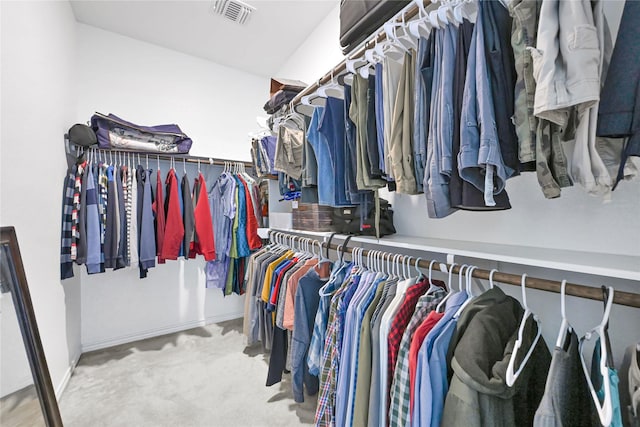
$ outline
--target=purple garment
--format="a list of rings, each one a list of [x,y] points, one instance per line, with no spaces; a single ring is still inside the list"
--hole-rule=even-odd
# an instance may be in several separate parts
[[[208,194],[209,205],[211,213],[215,240],[216,260],[207,262],[205,267],[207,287],[224,288],[226,283],[229,267],[229,253],[231,245],[233,224],[236,212],[235,197],[236,181],[232,175],[227,173],[223,173],[214,184],[211,190]],[[206,191],[205,188],[200,191]]]
[[[266,136],[261,139],[260,144],[261,149],[268,159],[269,163],[269,173],[274,175],[278,173],[274,167],[276,148],[276,144],[277,138],[274,136]]]

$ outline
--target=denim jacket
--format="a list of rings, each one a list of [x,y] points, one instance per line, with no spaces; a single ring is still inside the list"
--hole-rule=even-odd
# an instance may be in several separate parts
[[[461,144],[458,156],[458,165],[460,176],[480,190],[485,192],[485,200],[492,201],[492,194],[497,194],[503,190],[505,186],[506,179],[513,174],[513,170],[505,165],[501,154],[493,108],[493,101],[485,58],[485,53],[482,18],[482,10],[480,7],[475,27],[468,59],[465,88],[461,118]],[[485,171],[489,167],[494,171],[492,191],[485,191]]]

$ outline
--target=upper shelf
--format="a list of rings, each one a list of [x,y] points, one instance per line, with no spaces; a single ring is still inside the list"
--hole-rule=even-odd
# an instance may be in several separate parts
[[[424,238],[402,235],[393,235],[378,239],[374,237],[353,236],[350,242],[358,242],[380,246],[446,254],[474,258],[575,272],[614,278],[640,281],[640,257],[635,256],[589,252],[491,243],[430,238]],[[327,237],[332,233],[285,229],[273,229],[279,231],[318,237]],[[333,238],[346,239],[345,235],[336,234]]]

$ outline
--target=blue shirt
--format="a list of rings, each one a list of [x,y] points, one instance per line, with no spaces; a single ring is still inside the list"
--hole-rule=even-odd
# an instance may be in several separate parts
[[[331,280],[324,285],[319,291],[319,295],[320,299],[318,309],[316,313],[313,332],[311,340],[307,363],[311,374],[318,376],[320,373],[320,368],[321,360],[324,348],[324,343],[328,320],[328,313],[331,300],[334,293],[342,284],[346,275],[350,274],[352,263],[345,263],[341,264],[336,263],[332,268],[336,271],[332,271]]]
[[[434,387],[431,373],[437,370],[439,374],[444,368],[444,381],[447,382],[447,375],[446,354],[448,347],[448,343],[455,328],[455,323],[453,323],[453,327],[448,334],[448,339],[444,337],[440,344],[443,345],[446,340],[447,346],[437,348],[445,353],[438,366],[431,366],[431,359],[436,339],[443,333],[450,323],[455,322],[453,318],[458,309],[467,299],[467,294],[465,290],[454,294],[447,300],[444,315],[429,332],[425,338],[420,348],[417,359],[415,391],[416,396],[432,396],[433,390],[437,392],[442,390],[437,383]],[[414,427],[421,427],[433,425],[433,412],[439,408],[439,413],[438,417],[441,418],[444,405],[443,397],[441,405],[433,402],[433,398],[427,398],[423,399],[415,397],[414,405],[414,409],[411,415],[411,425]],[[446,390],[443,395],[446,396]],[[439,426],[439,422],[435,425]]]

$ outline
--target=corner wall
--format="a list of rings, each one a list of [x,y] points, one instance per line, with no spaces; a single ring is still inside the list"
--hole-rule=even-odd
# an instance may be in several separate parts
[[[0,199],[0,225],[15,226],[41,338],[54,387],[59,394],[71,374],[72,368],[80,355],[80,308],[81,290],[79,280],[60,281],[60,216],[62,187],[66,164],[63,146],[63,136],[75,119],[75,61],[76,47],[75,18],[68,2],[29,1],[13,2],[4,1],[0,3],[1,25],[1,92]],[[8,394],[33,382],[20,336],[17,341],[4,342],[0,344],[1,385],[0,395]],[[10,313],[3,313],[7,309],[13,309],[9,295],[3,295],[1,320],[4,328],[16,317]],[[22,361],[22,366],[13,364]]]

